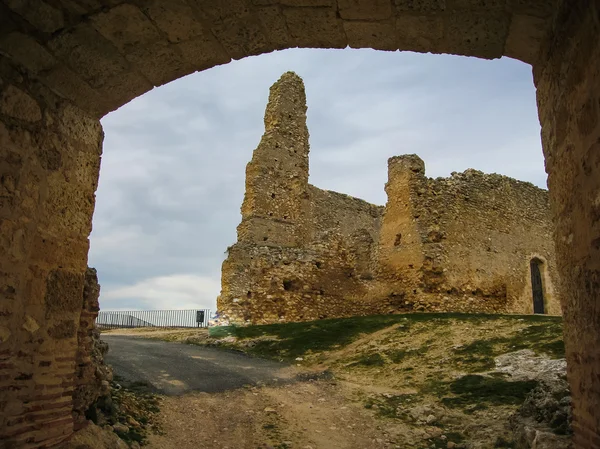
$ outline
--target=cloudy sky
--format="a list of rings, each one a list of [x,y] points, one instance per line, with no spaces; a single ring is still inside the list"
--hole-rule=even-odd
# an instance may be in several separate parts
[[[177,80],[134,100],[102,119],[106,137],[91,239],[90,265],[97,268],[102,288],[100,302],[103,310],[213,308],[220,289],[220,268],[226,247],[235,242],[244,190],[244,169],[263,132],[263,116],[270,86],[288,69],[303,77],[307,92],[310,141],[310,182],[319,187],[345,193],[384,205],[388,156],[416,152],[425,162],[428,176],[436,177],[471,168],[504,174],[546,187],[531,67],[511,59],[488,61],[462,57],[365,50],[314,50],[294,49],[240,60]]]

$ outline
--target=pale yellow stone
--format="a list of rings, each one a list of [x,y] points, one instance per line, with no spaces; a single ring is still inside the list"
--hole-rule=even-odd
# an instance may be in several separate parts
[[[35,319],[28,315],[25,316],[25,321],[22,327],[24,329],[32,334],[38,331],[40,327],[38,324]]]
[[[11,335],[11,331],[6,327],[4,326],[0,326],[0,342],[4,343],[5,342],[9,339]]]

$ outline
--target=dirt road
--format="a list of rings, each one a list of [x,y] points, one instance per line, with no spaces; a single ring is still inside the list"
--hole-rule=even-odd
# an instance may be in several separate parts
[[[128,336],[102,335],[102,339],[109,344],[110,348],[105,361],[113,366],[115,374],[131,382],[146,382],[157,392],[166,395],[179,395],[193,391],[212,393],[221,392],[251,385],[275,385],[291,380],[296,373],[295,369],[284,364],[226,351]]]

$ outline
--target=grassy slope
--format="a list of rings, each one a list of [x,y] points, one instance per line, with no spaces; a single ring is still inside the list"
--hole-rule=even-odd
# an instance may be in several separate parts
[[[564,346],[562,340],[562,319],[558,317],[551,317],[536,315],[491,315],[426,313],[421,314],[389,315],[322,320],[309,322],[275,324],[243,327],[229,326],[211,328],[209,334],[211,338],[220,339],[230,336],[235,337],[239,340],[256,339],[250,347],[236,343],[229,346],[262,357],[291,360],[309,353],[327,351],[345,346],[353,342],[361,335],[368,334],[399,324],[402,332],[410,334],[411,325],[419,323],[437,327],[446,327],[457,321],[471,323],[475,326],[499,320],[511,322],[521,322],[528,325],[518,334],[501,336],[476,340],[457,351],[456,359],[480,368],[490,367],[493,356],[513,350],[529,348],[537,352],[546,353],[555,358],[564,357]],[[402,352],[390,355],[394,360],[402,356]],[[262,340],[259,337],[275,337]]]
[[[428,427],[441,430],[447,439],[431,438],[424,447],[446,447],[447,442],[477,441],[484,447],[513,447],[512,436],[506,425],[508,418],[537,384],[535,380],[511,381],[501,373],[493,373],[495,356],[522,349],[532,349],[536,354],[553,359],[564,357],[561,318],[533,315],[407,314],[333,319],[310,322],[241,327],[219,327],[210,330],[210,336],[197,340],[197,344],[214,344],[217,340],[219,346],[243,351],[251,355],[291,361],[301,358],[298,362],[303,365],[331,369],[338,378],[362,386],[353,398],[385,420],[399,422],[405,425],[408,433],[427,427],[421,418],[414,417],[414,407],[429,406],[443,411]]]
[[[353,390],[351,399],[360,403],[379,417],[405,437],[406,447],[446,448],[448,440],[459,444],[464,441],[474,442],[477,447],[513,447],[512,435],[507,426],[508,418],[536,385],[536,381],[511,381],[503,373],[493,372],[495,356],[522,349],[532,349],[536,354],[553,359],[564,357],[561,318],[535,315],[403,314],[239,327],[233,326],[212,328],[207,330],[157,335],[153,338],[233,349],[255,356],[293,362],[317,370],[328,369]],[[426,423],[424,417],[414,416],[418,407],[429,407],[436,419]],[[431,436],[420,443],[424,429]]]

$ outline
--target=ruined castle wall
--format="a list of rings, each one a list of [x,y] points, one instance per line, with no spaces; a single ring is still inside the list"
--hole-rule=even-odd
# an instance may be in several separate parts
[[[310,320],[331,317],[360,315],[383,312],[381,302],[371,303],[366,300],[373,278],[375,246],[377,242],[381,216],[383,208],[349,196],[308,186],[307,210],[302,214],[302,227],[306,230],[302,245],[293,247],[273,244],[267,240],[263,243],[238,242],[229,249],[228,256],[222,267],[222,290],[219,300],[219,309],[235,320],[259,322]]]
[[[424,167],[414,155],[390,159],[390,185],[401,184],[408,194],[400,197],[398,189],[389,192],[390,198],[381,234],[388,239],[381,245],[389,249],[391,237],[404,231],[401,238],[397,237],[395,250],[398,255],[391,263],[389,257],[382,262],[397,268],[400,279],[391,285],[406,285],[406,275],[415,286],[417,307],[421,309],[527,313],[533,313],[530,267],[530,261],[534,258],[541,259],[546,312],[552,314],[560,314],[560,307],[554,290],[557,280],[548,193],[530,184],[495,174],[487,175],[473,169],[447,178],[430,179],[425,177]],[[401,209],[392,209],[398,201],[406,205]],[[394,216],[401,224],[389,219],[388,214]]]
[[[308,130],[306,126],[306,100],[302,81],[296,74],[288,73],[272,86],[265,114],[265,132],[246,169],[246,191],[242,209],[242,221],[238,227],[238,242],[230,248],[222,267],[222,289],[218,302],[218,310],[235,321],[267,322],[281,320],[293,321],[377,313],[381,312],[381,302],[368,302],[368,292],[372,285],[377,242],[383,208],[349,196],[319,189],[308,184]]]
[[[88,241],[97,183],[103,134],[99,122],[31,80],[25,72],[16,69],[0,55],[0,442],[26,448],[47,447],[67,437],[73,430],[72,397],[76,382],[76,358],[85,273],[87,266]]]
[[[353,275],[366,278],[373,276],[376,262],[375,254],[381,226],[381,221],[384,208],[344,194],[322,189],[309,185],[309,209],[307,215],[307,226],[310,245],[318,245],[322,242],[338,239],[351,254],[356,271]]]
[[[533,300],[529,263],[535,258],[541,261],[546,313],[561,314],[554,290],[557,280],[548,193],[530,184],[499,175],[487,175],[472,169],[448,178],[427,179],[423,161],[416,155],[397,156],[388,160],[387,204],[384,208],[350,196],[320,189],[308,183],[308,131],[306,127],[306,101],[302,80],[294,74],[287,73],[272,87],[265,115],[265,133],[246,170],[246,192],[242,209],[242,221],[238,227],[238,242],[230,248],[222,269],[222,290],[216,307],[233,322],[253,322],[292,321],[357,315],[414,311],[446,311],[509,313],[533,313]]]
[[[423,161],[417,157],[390,158],[388,165],[388,179],[385,188],[388,198],[384,211],[378,244],[377,265],[376,277],[378,281],[371,294],[377,298],[396,298],[397,307],[407,311],[413,310],[422,276],[421,268],[424,264],[423,245],[418,220],[419,216],[412,199],[415,181],[415,172],[425,171]]]

